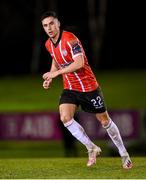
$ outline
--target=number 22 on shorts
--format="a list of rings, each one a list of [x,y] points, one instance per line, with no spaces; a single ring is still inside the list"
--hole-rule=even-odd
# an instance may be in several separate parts
[[[93,105],[96,109],[102,107],[103,103],[103,102],[100,96],[97,96],[96,99],[91,99],[91,101],[93,104]]]

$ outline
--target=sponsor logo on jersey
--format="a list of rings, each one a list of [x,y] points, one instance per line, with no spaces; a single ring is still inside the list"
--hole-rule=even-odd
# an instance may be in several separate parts
[[[69,63],[61,64],[61,67],[64,68],[70,65],[72,62],[67,62]]]

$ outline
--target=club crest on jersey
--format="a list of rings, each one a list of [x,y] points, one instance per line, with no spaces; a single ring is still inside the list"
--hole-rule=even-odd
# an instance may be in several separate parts
[[[63,55],[66,56],[67,56],[67,50],[63,49],[62,52]]]

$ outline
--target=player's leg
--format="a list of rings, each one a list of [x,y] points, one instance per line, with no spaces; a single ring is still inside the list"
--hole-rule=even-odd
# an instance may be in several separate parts
[[[83,144],[84,144],[87,149],[89,153],[90,161],[88,161],[87,166],[91,166],[91,165],[95,164],[96,160],[97,159],[92,157],[94,157],[101,152],[101,149],[94,144],[89,138],[85,132],[82,126],[73,118],[74,116],[74,114],[79,103],[78,101],[78,97],[79,93],[72,91],[68,90],[64,90],[61,96],[59,104],[60,104],[59,108],[60,114],[61,119],[64,124],[64,125],[71,133],[71,134]]]
[[[92,149],[94,145],[85,132],[82,126],[76,121],[75,120],[73,117],[77,107],[75,104],[60,104],[59,109],[60,114],[60,118],[64,125],[71,133],[71,134],[83,144],[85,145],[88,150]]]
[[[128,169],[130,169],[132,167],[132,163],[130,159],[129,155],[123,143],[123,141],[120,134],[118,127],[116,125],[109,116],[107,111],[106,111],[102,113],[96,113],[96,116],[97,118],[101,123],[103,127],[104,128],[105,128],[109,136],[118,149],[119,153],[122,158],[122,162],[123,168]]]
[[[87,93],[80,99],[82,103],[81,105],[83,110],[87,112],[94,113],[96,114],[96,118],[99,120],[102,125],[106,130],[111,139],[118,149],[121,156],[122,157],[123,167],[127,169],[132,167],[132,163],[130,159],[126,149],[124,145],[119,131],[117,126],[116,125],[111,119],[109,116],[107,110],[106,112],[106,108],[103,95],[101,89],[99,88],[93,92]]]

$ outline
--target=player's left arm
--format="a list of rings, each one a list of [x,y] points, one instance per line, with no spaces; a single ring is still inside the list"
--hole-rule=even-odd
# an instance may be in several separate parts
[[[63,74],[74,72],[84,67],[84,59],[82,54],[80,54],[72,59],[75,61],[68,66],[62,69],[56,70],[58,71],[50,72],[49,73],[47,77],[47,79],[51,79]]]
[[[73,61],[74,60],[70,65],[49,74],[48,79],[58,77],[56,76],[64,74],[74,72],[84,67],[85,61],[84,63],[84,59],[83,50],[79,40],[74,36],[73,37],[70,41],[67,42],[68,52],[69,50],[72,56]]]
[[[84,58],[82,54],[80,54],[72,59],[75,61],[68,66],[64,68],[59,70],[59,75],[62,74],[64,74],[74,72],[84,67]]]

